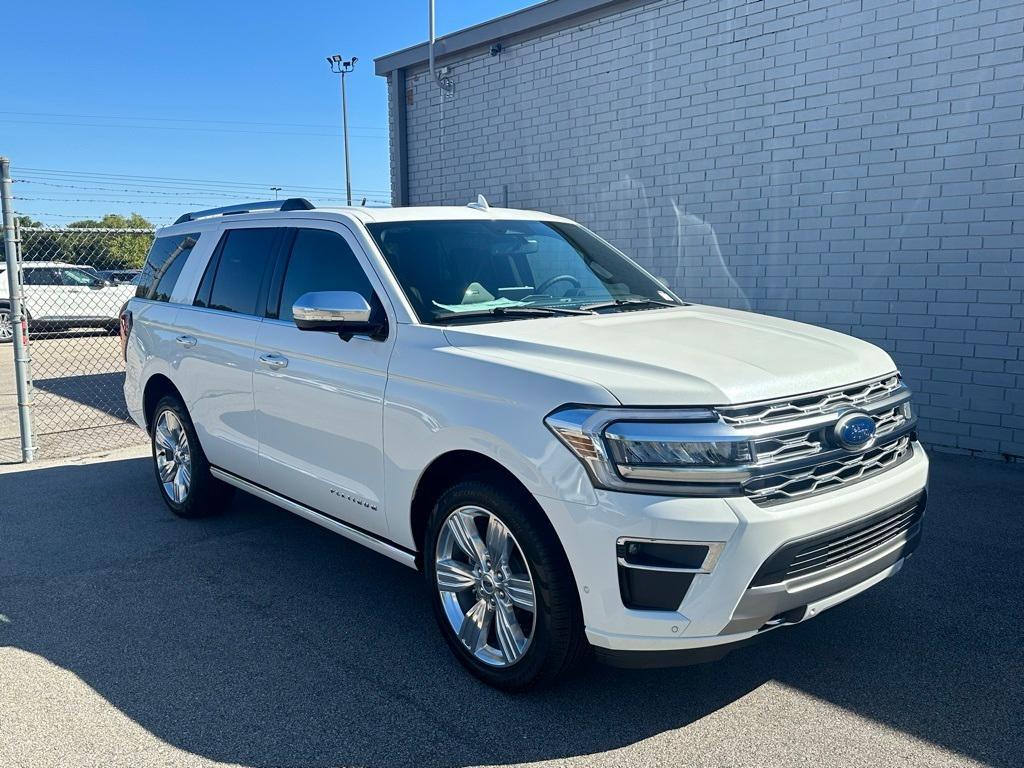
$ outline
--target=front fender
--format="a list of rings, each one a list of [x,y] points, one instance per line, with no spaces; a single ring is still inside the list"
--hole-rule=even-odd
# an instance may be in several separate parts
[[[453,451],[472,451],[491,458],[513,474],[532,495],[560,499],[582,505],[596,505],[596,494],[582,465],[542,422],[545,415],[559,406],[572,402],[613,405],[618,402],[603,388],[589,382],[576,381],[542,371],[529,370],[470,351],[448,346],[437,329],[420,326],[403,327],[402,343],[391,361],[383,415],[383,434],[388,521],[392,539],[403,546],[415,548],[411,519],[412,501],[421,477],[434,460]]]

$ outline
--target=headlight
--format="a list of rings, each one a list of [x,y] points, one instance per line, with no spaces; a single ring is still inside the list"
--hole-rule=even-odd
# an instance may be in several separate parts
[[[604,435],[610,456],[617,465],[632,467],[708,466],[712,467],[736,464],[753,460],[749,440],[727,440],[704,425],[697,426],[691,423],[669,422],[616,422],[605,428]]]
[[[547,425],[584,464],[598,486],[623,490],[640,490],[689,495],[717,495],[735,490],[737,483],[749,475],[744,466],[755,460],[754,449],[749,439],[719,421],[716,412],[707,409],[659,410],[568,408],[551,413],[545,421]]]

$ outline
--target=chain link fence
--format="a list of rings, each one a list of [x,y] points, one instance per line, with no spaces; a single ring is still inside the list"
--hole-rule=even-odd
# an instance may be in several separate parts
[[[124,361],[118,334],[119,311],[135,292],[135,281],[154,237],[152,229],[20,228],[20,288],[27,322],[31,381],[30,400],[37,459],[79,455],[146,441],[145,433],[131,422],[123,399]],[[0,275],[0,404],[0,462],[16,462],[21,456],[11,337],[20,330],[10,322],[7,275]]]

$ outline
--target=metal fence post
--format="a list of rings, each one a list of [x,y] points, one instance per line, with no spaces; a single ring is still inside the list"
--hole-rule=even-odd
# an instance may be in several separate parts
[[[23,462],[31,462],[34,456],[29,379],[28,375],[30,360],[27,348],[27,324],[22,309],[22,297],[19,276],[18,238],[16,233],[8,158],[0,156],[0,199],[2,214],[11,320],[14,331],[12,341],[13,348],[22,458]]]

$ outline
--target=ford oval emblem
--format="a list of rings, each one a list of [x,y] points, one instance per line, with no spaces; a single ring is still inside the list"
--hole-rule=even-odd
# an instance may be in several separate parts
[[[850,451],[859,451],[867,448],[874,442],[876,435],[876,426],[873,418],[864,412],[856,411],[844,413],[835,424],[833,432],[836,442],[843,448]]]

